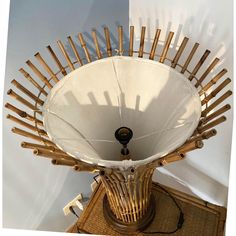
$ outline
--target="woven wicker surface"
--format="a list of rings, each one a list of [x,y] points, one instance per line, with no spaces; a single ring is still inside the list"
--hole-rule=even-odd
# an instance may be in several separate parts
[[[226,209],[212,204],[207,203],[201,200],[178,191],[165,187],[177,200],[183,210],[185,221],[182,229],[171,235],[176,236],[219,236],[223,235],[225,218],[226,216]],[[67,232],[77,232],[77,225],[81,233],[85,233],[107,235],[114,235],[118,236],[122,235],[113,230],[106,222],[103,216],[102,203],[104,192],[103,188],[100,184],[95,191],[86,209],[81,216],[76,225],[72,226]],[[153,191],[156,201],[156,213],[155,218],[149,227],[144,231],[161,231],[166,232],[173,231],[176,227],[180,213],[170,197],[158,187],[153,184]],[[132,235],[149,235],[142,232],[138,232]],[[167,235],[165,234],[155,234],[158,235]]]

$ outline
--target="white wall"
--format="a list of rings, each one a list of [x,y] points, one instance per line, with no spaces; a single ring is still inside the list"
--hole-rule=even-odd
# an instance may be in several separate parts
[[[224,67],[228,69],[228,73],[224,78],[228,77],[233,78],[233,1],[209,0],[199,0],[195,1],[183,0],[176,1],[172,0],[148,0],[144,1],[140,0],[130,0],[129,18],[130,25],[135,25],[136,48],[138,49],[139,45],[140,30],[142,25],[147,26],[147,38],[145,48],[146,52],[150,49],[151,41],[157,28],[163,29],[160,40],[163,41],[169,31],[174,31],[175,35],[172,46],[174,49],[179,46],[184,36],[188,36],[191,40],[190,44],[196,42],[200,42],[201,48],[194,58],[195,63],[199,59],[205,49],[211,50],[211,54],[207,60],[206,65],[215,57],[219,57],[221,61],[219,68],[212,72],[211,75],[215,74]],[[189,193],[194,194],[208,201],[221,205],[226,205],[229,173],[232,124],[232,110],[226,113],[227,118],[227,122],[220,125],[216,128],[218,132],[217,136],[205,142],[203,149],[195,151],[189,154],[185,160],[170,165],[164,168],[159,168],[159,172],[155,173],[154,179],[160,182]],[[232,83],[225,88],[221,94],[232,88]],[[197,75],[199,75],[206,68],[204,65]],[[232,97],[226,101],[232,105]],[[189,51],[191,47],[186,50]],[[157,48],[157,51],[161,48]]]
[[[90,192],[90,184],[93,180],[91,174],[85,173],[76,173],[66,167],[58,167],[52,166],[49,160],[42,158],[36,158],[30,150],[25,150],[20,147],[20,143],[26,139],[14,134],[10,131],[15,124],[5,118],[9,111],[3,108],[3,226],[10,228],[33,229],[59,231],[63,231],[76,220],[74,216],[64,217],[62,208],[80,192],[87,196]],[[65,42],[68,35],[74,36],[79,32],[85,33],[85,38],[94,26],[98,31],[98,35],[103,35],[103,25],[109,26],[111,32],[112,40],[117,34],[117,25],[120,24],[124,26],[124,31],[128,33],[128,0],[119,1],[113,0],[88,0],[84,1],[72,0],[12,0],[10,8],[10,17],[8,39],[7,58],[5,82],[4,103],[8,102],[17,104],[6,95],[7,90],[11,87],[10,83],[12,79],[16,79],[27,87],[31,87],[17,70],[21,67],[27,68],[24,63],[28,59],[34,60],[33,56],[38,50],[47,60],[48,54],[45,47],[49,44],[54,48],[56,47],[56,40],[60,39]],[[59,50],[55,51],[60,54]]]

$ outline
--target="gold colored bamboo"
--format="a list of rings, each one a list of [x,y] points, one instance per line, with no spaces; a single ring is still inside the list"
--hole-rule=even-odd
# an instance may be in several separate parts
[[[96,51],[96,53],[99,60],[100,58],[101,60],[102,56],[99,45],[97,37],[96,31],[94,28],[92,31],[92,36],[93,38]]]
[[[70,45],[73,51],[78,63],[80,64],[81,67],[83,64],[82,60],[77,50],[74,42],[72,38],[70,37],[72,36],[68,36],[67,38]]]
[[[80,34],[79,32],[78,37],[78,38],[80,42],[82,48],[83,48],[86,58],[89,64],[91,61],[92,61],[88,50],[86,44],[86,43],[81,32]]]
[[[190,38],[185,37],[184,38],[174,58],[171,63],[171,67],[174,68],[175,68],[179,60],[179,59],[183,52],[186,46],[189,39]]]
[[[225,116],[221,116],[221,117],[209,123],[204,126],[198,128],[198,130],[200,133],[212,128],[216,126],[217,125],[218,125],[223,122],[226,121],[226,117]]]
[[[215,58],[210,65],[202,75],[195,85],[196,88],[200,87],[199,86],[211,71],[216,65],[219,61],[220,60],[219,58]]]
[[[133,51],[134,37],[134,26],[130,26],[130,35],[129,50],[129,56],[133,56]]]
[[[49,151],[52,152],[62,153],[62,154],[64,153],[65,155],[65,152],[59,149],[54,146],[49,145],[45,146],[47,145],[43,145],[32,143],[26,142],[22,142],[21,145],[22,148],[33,149],[41,149],[45,150],[44,149]]]
[[[28,73],[22,68],[19,69],[19,70],[27,80],[35,86],[40,92],[46,96],[49,94],[43,89],[45,88],[43,88],[31,77],[29,73]]]
[[[76,171],[81,171],[92,172],[96,172],[100,170],[96,168],[97,167],[86,165],[81,164],[77,164],[72,168]]]
[[[154,60],[156,48],[158,44],[158,41],[160,36],[161,30],[159,29],[157,29],[155,35],[154,40],[152,44],[152,48],[151,49],[149,58],[150,60]]]
[[[206,85],[200,90],[199,94],[200,96],[215,84],[216,84],[219,79],[225,74],[228,72],[226,71],[228,70],[224,69],[222,70]]]
[[[39,133],[40,135],[47,136],[47,134],[45,130],[41,129],[39,129],[36,127],[21,120],[16,117],[9,114],[8,114],[6,118],[17,123],[18,124],[19,124],[31,130]]]
[[[106,42],[107,52],[107,54],[110,58],[112,55],[112,51],[110,39],[110,35],[108,27],[104,27],[104,31]]]
[[[39,62],[42,66],[49,74],[51,76],[55,83],[59,82],[59,80],[56,75],[49,66],[46,62],[42,57],[39,52],[34,55]]]
[[[12,127],[12,132],[16,134],[18,134],[25,137],[30,138],[35,140],[49,145],[54,145],[55,147],[55,144],[49,140],[46,139],[31,133],[24,130],[20,129],[16,127],[14,127],[13,129]]]
[[[59,165],[70,166],[74,166],[75,165],[75,161],[66,160],[60,159],[52,159],[51,162],[53,165]]]
[[[212,98],[213,98],[227,85],[231,82],[231,79],[228,78],[222,82],[218,87],[207,96],[203,99],[201,103],[202,105],[202,106],[209,102]]]
[[[204,132],[191,138],[191,139],[187,141],[188,143],[191,142],[199,140],[201,141],[202,140],[208,139],[216,135],[217,133],[218,132],[214,129],[210,129],[212,130],[206,131]]]
[[[119,55],[122,55],[124,51],[123,48],[123,27],[122,26],[118,26],[118,34],[119,48]]]
[[[199,61],[194,68],[190,75],[188,79],[191,81],[192,81],[192,80],[195,76],[197,72],[198,72],[200,68],[203,64],[207,58],[209,56],[210,52],[209,50],[206,50],[202,56]]]
[[[36,149],[33,150],[33,153],[38,156],[42,156],[47,158],[58,159],[64,159],[68,160],[73,161],[76,166],[77,162],[73,157],[72,157],[67,154],[53,152],[49,151],[50,150],[36,148]]]
[[[49,52],[56,64],[63,75],[66,76],[67,74],[66,70],[65,69],[62,65],[60,61],[53,50],[49,44],[47,47],[47,48]]]
[[[229,90],[225,93],[219,98],[209,106],[202,112],[202,117],[206,116],[208,113],[221,103],[230,96],[232,95],[232,91]]]
[[[169,49],[172,39],[174,35],[174,32],[169,32],[168,36],[166,41],[162,52],[159,60],[160,63],[164,63],[164,62],[166,58],[167,53]]]
[[[73,64],[70,59],[70,58],[64,47],[63,43],[59,40],[58,39],[57,43],[60,49],[68,64],[68,65],[72,71],[76,69],[75,68]]]
[[[141,30],[140,45],[139,50],[138,57],[142,58],[143,56],[144,47],[145,39],[145,33],[146,27],[144,26],[142,26]]]
[[[229,104],[227,104],[225,105],[216,111],[205,117],[203,121],[203,124],[207,123],[211,120],[222,114],[232,108],[231,107]]]
[[[47,79],[39,70],[30,60],[27,60],[26,63],[32,70],[41,80],[41,81],[45,83],[48,88],[51,89],[53,87]]]
[[[204,144],[203,143],[201,140],[197,140],[189,143],[186,143],[176,150],[176,152],[183,153],[183,154],[199,148],[202,148]]]
[[[162,166],[170,163],[184,159],[186,156],[186,155],[182,153],[178,154],[180,153],[177,153],[173,154],[163,158],[163,161],[162,159],[161,164]]]
[[[18,101],[20,102],[29,108],[33,110],[37,110],[36,106],[32,104],[13,91],[14,90],[10,89],[7,91],[7,94],[14,98]]]
[[[182,68],[181,73],[184,73],[186,70],[196,51],[199,46],[199,43],[195,43],[186,61],[184,64],[184,66]]]
[[[42,106],[44,103],[41,99],[36,96],[22,85],[17,81],[16,80],[12,80],[11,83],[17,88],[29,97],[40,105]]]
[[[23,111],[14,106],[9,103],[7,103],[6,102],[5,107],[14,112],[21,117],[26,119],[30,121],[34,121],[36,123],[41,126],[43,126],[43,122],[25,112],[26,111]]]

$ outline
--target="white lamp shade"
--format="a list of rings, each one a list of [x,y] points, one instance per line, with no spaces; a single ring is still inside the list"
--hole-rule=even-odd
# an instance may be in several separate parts
[[[184,76],[167,66],[158,62],[140,58],[133,58],[122,56],[115,56],[90,63],[75,70],[66,76],[52,88],[43,108],[43,119],[45,128],[51,140],[66,152],[76,158],[86,162],[109,167],[124,167],[140,165],[150,162],[173,151],[184,143],[192,134],[198,125],[201,113],[201,103],[197,90]],[[121,145],[115,138],[114,133],[121,126],[129,127],[133,132],[133,137],[128,145],[132,160],[120,160]]]

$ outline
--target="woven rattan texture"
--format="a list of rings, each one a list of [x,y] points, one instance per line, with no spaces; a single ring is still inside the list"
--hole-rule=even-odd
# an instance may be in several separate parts
[[[185,222],[181,230],[171,235],[176,236],[219,236],[223,235],[225,218],[226,216],[226,209],[222,207],[216,206],[205,202],[201,200],[175,190],[167,188],[170,193],[176,198],[184,213]],[[103,216],[102,206],[102,202],[105,192],[101,184],[97,189],[92,197],[88,206],[78,221],[77,225],[80,230],[80,232],[105,235],[114,235],[118,236],[122,235],[113,230],[106,222]],[[156,201],[156,215],[154,220],[150,226],[144,231],[173,231],[176,227],[179,214],[178,210],[169,196],[156,186],[153,184],[153,191]],[[76,233],[77,227],[73,226],[67,231]],[[138,231],[135,235],[148,235]],[[158,235],[167,235],[165,234],[155,234]]]

